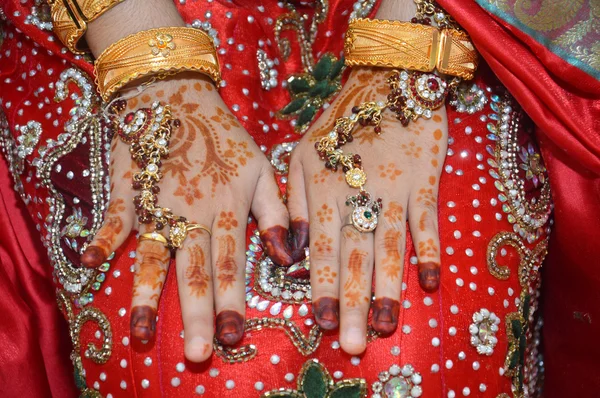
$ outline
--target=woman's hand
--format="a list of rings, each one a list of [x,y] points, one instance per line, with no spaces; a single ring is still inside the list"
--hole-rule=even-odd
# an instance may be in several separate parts
[[[346,184],[342,171],[334,172],[325,168],[314,147],[315,142],[330,131],[337,117],[350,115],[353,107],[365,101],[384,101],[389,91],[386,82],[389,70],[361,68],[353,70],[340,95],[302,140],[293,153],[290,166],[288,207],[295,226],[309,219],[312,298],[315,317],[320,328],[331,330],[340,326],[340,345],[348,354],[359,354],[366,349],[367,319],[371,302],[373,265],[375,269],[375,299],[373,303],[373,329],[383,334],[393,333],[397,327],[405,251],[407,213],[411,234],[417,251],[419,279],[422,288],[429,292],[436,291],[439,281],[440,248],[437,215],[438,184],[447,148],[447,124],[445,108],[438,109],[430,120],[420,119],[404,128],[389,109],[384,112],[381,135],[377,135],[371,126],[357,128],[354,132],[354,141],[342,147],[345,153],[355,153],[361,155],[363,167],[368,177],[366,187],[374,198],[383,198],[383,208],[379,218],[379,225],[374,233],[360,233],[350,225],[344,225],[346,217],[353,209],[345,204],[348,195],[355,195],[359,192]]]
[[[236,344],[244,332],[245,294],[244,287],[246,227],[250,209],[257,219],[267,252],[276,263],[289,265],[292,261],[287,244],[288,213],[280,198],[280,193],[274,179],[272,169],[266,158],[222,101],[212,83],[198,75],[189,75],[155,83],[136,98],[129,100],[127,112],[150,107],[155,100],[171,105],[173,117],[180,120],[181,126],[173,129],[169,157],[162,162],[163,177],[159,184],[158,206],[170,208],[175,215],[184,217],[191,222],[203,224],[211,230],[212,236],[200,229],[190,231],[183,245],[176,253],[176,270],[185,335],[185,354],[187,359],[197,362],[207,359],[212,351],[213,331],[213,309],[216,310],[216,337],[225,344]],[[114,251],[118,249],[135,228],[140,234],[154,231],[154,225],[139,224],[132,200],[137,192],[131,186],[132,174],[139,170],[129,155],[129,146],[115,136],[112,143],[110,168],[111,184],[111,199],[104,223],[82,256],[82,265],[89,267],[97,267]],[[145,239],[137,245],[131,316],[131,335],[144,341],[154,336],[158,303],[171,257],[170,251],[160,242]],[[168,236],[167,228],[160,233]]]

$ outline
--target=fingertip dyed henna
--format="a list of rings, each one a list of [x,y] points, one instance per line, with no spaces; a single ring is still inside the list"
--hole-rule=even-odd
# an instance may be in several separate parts
[[[88,246],[84,252],[81,257],[81,263],[84,267],[89,268],[95,268],[101,265],[105,261],[107,257],[103,249],[97,246]]]
[[[377,332],[384,335],[389,335],[395,332],[398,324],[398,320],[400,304],[398,300],[391,299],[391,298],[384,297],[382,298],[378,298],[372,303],[373,315],[372,327]]]
[[[315,316],[315,320],[319,327],[325,330],[336,330],[339,326],[339,300],[334,298],[326,297],[322,297],[312,303],[312,309]]]
[[[308,221],[299,217],[293,220],[292,220],[290,224],[292,233],[291,234],[291,254],[293,262],[298,262],[305,258],[305,248],[309,246],[309,225]]]
[[[270,256],[273,262],[280,265],[290,265],[293,263],[292,252],[288,240],[288,230],[281,226],[277,225],[260,232],[260,236],[262,241],[265,246],[265,250],[268,256]]]
[[[424,263],[419,263],[418,268],[419,282],[422,289],[427,292],[430,293],[436,292],[438,290],[440,281],[440,268],[438,263],[432,262],[426,262]]]
[[[131,310],[130,329],[132,336],[141,340],[149,340],[154,337],[156,326],[156,310],[149,306],[136,306]]]
[[[227,310],[219,313],[216,318],[216,337],[223,345],[233,345],[237,343],[242,339],[244,331],[244,318],[238,311]]]

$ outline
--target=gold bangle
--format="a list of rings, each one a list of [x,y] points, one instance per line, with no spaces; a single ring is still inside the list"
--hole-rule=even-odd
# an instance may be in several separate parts
[[[468,35],[458,30],[445,28],[441,29],[431,26],[406,22],[364,19],[355,19],[350,22],[346,35],[344,49],[346,66],[377,66],[429,72],[437,70],[441,73],[460,77],[468,80],[473,78],[478,65],[478,55]]]
[[[93,21],[114,6],[122,2],[124,0],[55,0],[50,2],[51,8],[51,15],[53,22],[53,29],[55,33],[64,45],[72,52],[76,54],[84,54],[88,48],[82,47],[80,41],[87,31],[87,24]]]
[[[213,42],[209,35],[198,29],[182,27],[168,27],[147,30],[133,34],[122,39],[107,48],[98,58],[95,64],[96,78],[99,92],[104,100],[108,101],[112,95],[125,85],[142,77],[152,76],[160,78],[168,75],[186,71],[194,71],[208,75],[218,84],[220,80],[219,64]]]

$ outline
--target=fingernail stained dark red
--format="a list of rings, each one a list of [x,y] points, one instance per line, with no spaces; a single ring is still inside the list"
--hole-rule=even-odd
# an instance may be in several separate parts
[[[399,307],[400,306],[399,301],[384,297],[375,300],[372,305],[373,313],[373,318],[372,325],[374,330],[384,335],[388,335],[394,333],[398,325]]]
[[[233,345],[237,343],[242,339],[244,331],[244,319],[242,315],[236,311],[226,310],[218,314],[216,320],[216,337],[223,345]]]
[[[81,262],[84,267],[91,268],[95,268],[99,266],[104,262],[106,257],[103,250],[97,246],[88,246],[84,252],[81,257]]]
[[[300,218],[295,218],[290,224],[292,233],[291,234],[291,242],[292,258],[294,262],[299,262],[305,258],[305,248],[309,246],[309,225],[306,219]]]
[[[293,262],[288,241],[288,230],[281,226],[274,226],[272,227],[260,232],[260,236],[262,241],[265,246],[265,250],[266,252],[276,264],[283,265],[291,265]]]
[[[338,299],[327,297],[323,297],[313,302],[312,308],[314,313],[316,322],[322,329],[327,330],[333,330],[338,328],[339,324],[339,303]]]
[[[130,323],[131,335],[141,340],[149,340],[154,336],[156,325],[156,310],[149,306],[137,306],[132,309]]]
[[[422,289],[428,293],[432,293],[437,291],[439,287],[440,277],[440,268],[438,263],[432,262],[426,262],[424,263],[419,263],[418,268],[419,282]]]

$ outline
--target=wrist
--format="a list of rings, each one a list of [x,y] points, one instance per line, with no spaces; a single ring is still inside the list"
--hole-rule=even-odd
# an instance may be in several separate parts
[[[392,20],[403,21],[409,21],[415,16],[416,12],[416,3],[412,0],[383,0],[377,12],[375,17],[378,19]]]
[[[106,48],[127,36],[146,30],[162,27],[184,27],[185,24],[172,1],[164,0],[128,0],[118,4],[107,11],[98,18],[88,24],[88,28],[85,38],[94,56],[98,57]]]

